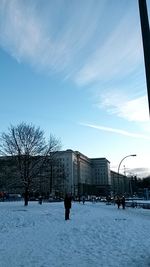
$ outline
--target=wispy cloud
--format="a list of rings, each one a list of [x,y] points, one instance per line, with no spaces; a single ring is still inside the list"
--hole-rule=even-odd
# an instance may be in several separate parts
[[[132,11],[124,14],[124,16],[121,21],[120,20],[115,29],[113,29],[110,35],[108,35],[103,44],[98,46],[94,54],[92,54],[84,65],[79,71],[76,75],[76,82],[80,85],[85,85],[91,82],[102,81],[107,81],[113,78],[114,80],[120,78],[124,77],[129,74],[136,69],[138,65],[142,62],[143,58],[142,57],[142,49],[140,32],[138,27],[139,25],[136,19],[136,15],[134,18]]]
[[[1,46],[9,52],[14,57],[19,61],[27,62],[36,67],[40,69],[47,68],[47,72],[49,68],[55,69],[57,66],[64,67],[63,59],[60,54],[63,54],[65,58],[65,48],[64,44],[60,44],[58,48],[58,43],[53,40],[50,34],[48,34],[46,24],[36,15],[36,8],[32,5],[25,5],[25,2],[15,0],[11,1],[3,0],[3,8],[1,8],[1,19],[0,36],[0,40]],[[60,65],[60,57],[62,61]],[[65,61],[67,61],[67,56]]]
[[[104,109],[110,114],[112,114],[127,120],[129,121],[140,122],[145,122],[149,121],[149,117],[148,102],[147,97],[146,95],[137,97],[131,99],[130,100],[128,95],[130,95],[130,99],[131,97],[131,92],[127,94],[123,90],[117,91],[119,90],[109,91],[106,93],[101,94],[99,98],[99,102],[97,105],[99,108]]]
[[[27,62],[36,68],[50,72],[63,72],[64,70],[71,73],[73,69],[78,69],[78,65],[82,60],[81,51],[84,51],[85,46],[90,42],[92,42],[92,37],[97,29],[98,22],[100,13],[102,12],[105,1],[102,3],[97,4],[99,11],[94,7],[93,1],[86,2],[86,4],[80,2],[80,11],[77,1],[69,2],[65,4],[63,0],[55,1],[43,1],[40,9],[41,1],[32,1],[28,4],[26,1],[18,0],[2,0],[0,10],[0,45],[19,61]],[[86,30],[89,19],[88,30]]]
[[[111,13],[109,1],[83,1],[73,1],[65,3],[63,0],[55,1],[43,1],[41,6],[41,0],[27,2],[22,0],[1,0],[0,15],[0,45],[19,61],[24,61],[29,63],[36,68],[50,72],[65,72],[63,77],[68,77],[74,80],[77,84],[82,85],[92,82],[95,82],[112,78],[112,77],[125,75],[132,72],[137,66],[141,60],[139,45],[140,45],[140,38],[137,25],[136,16],[133,16],[132,10],[129,4],[128,11],[123,11],[124,16],[119,16],[115,23],[111,22],[109,14]],[[116,8],[119,7],[119,2],[117,2]],[[111,28],[111,23],[114,25]]]
[[[86,123],[80,123],[80,125],[81,125],[92,128],[102,131],[103,131],[119,134],[125,136],[131,137],[134,138],[138,138],[148,140],[150,140],[150,137],[145,135],[134,133],[127,131],[119,129],[108,127],[103,126],[99,125],[90,124]]]
[[[120,93],[125,88],[119,88],[118,91],[109,89],[109,83],[105,91],[102,87],[103,82],[107,82],[112,79],[115,84],[116,79],[120,79],[129,74],[138,67],[142,60],[141,51],[141,38],[136,16],[133,16],[133,9],[129,7],[126,13],[123,9],[123,16],[118,17],[116,21],[112,20],[113,26],[108,19],[109,15],[112,11],[112,6],[109,11],[109,4],[107,0],[94,2],[89,0],[80,2],[80,11],[78,1],[71,1],[66,4],[63,0],[49,1],[44,1],[41,7],[41,1],[30,1],[29,4],[23,0],[1,0],[0,11],[0,46],[4,49],[20,62],[26,62],[39,71],[46,71],[46,73],[63,73],[62,80],[71,79],[79,85],[85,85],[93,83],[100,85],[100,90],[99,102],[97,106],[112,114],[123,118],[130,121],[148,121],[148,116],[147,101],[145,95],[138,98],[133,97],[129,99]],[[117,3],[119,7],[119,0]],[[105,9],[107,11],[105,16]]]

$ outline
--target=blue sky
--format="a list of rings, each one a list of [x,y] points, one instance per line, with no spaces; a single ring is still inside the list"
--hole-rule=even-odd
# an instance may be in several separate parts
[[[58,0],[52,1],[44,0],[29,1],[21,0],[0,0],[0,90],[1,94],[0,107],[0,117],[1,131],[7,131],[10,124],[17,124],[23,121],[42,127],[47,137],[51,133],[61,138],[62,148],[77,150],[89,157],[105,157],[111,162],[111,169],[117,171],[120,160],[126,155],[137,154],[137,157],[127,158],[123,164],[127,173],[137,175],[149,174],[150,146],[150,126],[142,44],[138,4],[138,0]],[[148,10],[150,13],[150,2],[148,1]]]

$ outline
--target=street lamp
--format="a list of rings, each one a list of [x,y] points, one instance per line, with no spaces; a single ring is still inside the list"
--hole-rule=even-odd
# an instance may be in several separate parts
[[[126,159],[128,157],[135,157],[137,155],[135,154],[130,154],[132,155],[128,155],[123,158],[120,162],[118,168],[118,194],[119,192],[119,172],[121,164],[125,158]]]

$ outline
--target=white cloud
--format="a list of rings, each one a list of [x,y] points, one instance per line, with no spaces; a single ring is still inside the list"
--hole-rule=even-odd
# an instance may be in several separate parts
[[[125,136],[131,137],[134,138],[138,138],[148,140],[150,140],[150,136],[142,135],[143,134],[132,133],[128,131],[123,130],[109,127],[102,126],[100,125],[96,125],[85,123],[80,123],[81,125],[92,128],[97,129],[101,131],[103,131],[119,134]]]
[[[137,175],[135,176],[142,178],[140,177],[144,177],[144,178],[150,175],[150,169],[148,168],[135,168],[131,169],[132,176],[134,174],[135,175]]]
[[[138,167],[141,166],[141,161],[140,163],[135,161],[134,165],[132,164],[133,163],[128,161],[128,168],[127,168],[124,169],[124,167],[121,171],[121,172],[123,175],[125,170],[125,174],[128,176],[137,176],[137,178],[144,178],[150,175],[150,168],[144,167]],[[116,173],[118,170],[118,164],[111,166],[111,170],[115,171]]]
[[[97,28],[100,12],[102,12],[104,4],[100,3],[98,5],[100,9],[99,10],[95,9],[93,1],[89,1],[85,4],[80,2],[81,11],[76,1],[66,4],[62,1],[45,1],[42,5],[42,9],[45,4],[44,13],[37,11],[39,1],[30,1],[29,4],[25,1],[13,0],[12,1],[6,0],[1,1],[0,16],[0,45],[20,62],[27,62],[39,70],[45,70],[48,72],[61,72],[66,71],[65,75],[67,78],[68,72],[72,74],[72,69],[79,68],[76,67],[77,61],[82,59],[79,55],[80,51],[84,51],[84,47],[88,44]],[[92,18],[87,30],[85,31],[87,24],[91,17],[92,13]],[[46,7],[50,11],[46,12]],[[82,12],[83,8],[85,12]]]
[[[26,1],[18,0],[2,0],[0,7],[0,45],[20,62],[27,62],[35,68],[39,70],[44,70],[49,73],[58,72],[63,72],[64,80],[69,79],[74,79],[80,85],[84,85],[91,82],[107,81],[110,79],[120,78],[125,75],[130,73],[138,66],[142,59],[141,54],[141,41],[140,32],[137,26],[137,20],[132,18],[132,11],[130,14],[130,8],[125,14],[121,21],[118,21],[116,28],[112,28],[112,32],[108,35],[104,35],[104,41],[98,35],[100,26],[101,31],[107,20],[99,22],[99,20],[105,10],[107,1],[99,1],[96,9],[93,1],[88,1],[86,5],[82,2],[79,9],[78,3],[74,1],[66,6],[62,0],[54,2],[45,2],[45,10],[48,9],[47,13],[37,12],[37,5],[41,1],[32,2],[28,5]],[[137,99],[129,99],[114,92],[110,93],[106,87],[108,94],[104,93],[98,104],[100,108],[104,108],[110,113],[131,121],[148,121],[148,117],[147,102],[146,97],[141,97]],[[95,51],[89,46],[94,44]],[[63,13],[61,18],[61,11],[63,7]],[[61,25],[61,19],[63,22]]]
[[[117,21],[118,26],[111,29],[111,20],[108,24],[108,19],[103,15],[106,9],[109,10],[108,1],[97,1],[96,4],[92,1],[80,2],[80,10],[78,1],[72,1],[65,4],[63,0],[55,1],[44,1],[41,7],[45,6],[44,12],[37,12],[37,7],[40,1],[29,1],[29,5],[26,1],[18,0],[2,0],[0,10],[0,45],[19,61],[26,61],[36,68],[43,70],[55,72],[61,72],[65,71],[64,76],[74,80],[81,85],[91,82],[95,82],[103,80],[107,80],[113,77],[125,75],[132,72],[141,61],[140,38],[140,31],[138,31],[136,17],[136,15],[134,20],[132,10],[128,9],[122,19]],[[105,36],[104,31],[105,25],[108,29],[109,34]],[[100,39],[101,35],[105,37]]]
[[[147,96],[146,95],[136,98],[129,100],[127,96],[127,95],[124,94],[119,92],[114,91],[114,94],[111,90],[111,92],[108,92],[100,96],[100,100],[99,105],[98,103],[99,108],[104,108],[108,112],[111,114],[114,114],[129,121],[141,122],[145,122],[149,121],[149,113]]]
[[[27,10],[23,10],[23,6],[19,2],[14,0],[8,3],[9,2],[4,0],[5,4],[2,11],[1,22],[2,22],[0,30],[0,37],[1,45],[9,51],[13,56],[19,58],[21,61],[21,59],[30,58],[34,58],[36,54],[38,54],[40,47],[40,41],[45,39],[44,38],[44,34],[41,33],[41,27],[39,22],[34,15],[28,14]]]
[[[138,27],[139,25],[136,20],[133,16],[133,14],[129,12],[124,14],[126,14],[123,18],[117,25],[116,29],[112,31],[110,35],[108,35],[103,45],[99,45],[96,50],[87,61],[86,63],[80,70],[75,77],[76,81],[79,85],[83,85],[87,84],[91,82],[103,81],[107,81],[113,78],[113,79],[123,77],[130,73],[137,68],[137,66],[141,63],[143,59],[142,54],[142,45],[140,31]]]

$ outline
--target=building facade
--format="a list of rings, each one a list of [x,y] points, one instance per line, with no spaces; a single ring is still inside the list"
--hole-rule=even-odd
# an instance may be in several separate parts
[[[115,172],[110,171],[110,162],[105,158],[89,158],[83,154],[78,151],[74,151],[70,149],[63,151],[59,151],[55,154],[54,161],[48,160],[44,167],[33,180],[32,185],[30,189],[32,193],[37,193],[42,194],[46,196],[53,195],[58,195],[63,196],[66,192],[70,192],[73,196],[86,195],[100,195],[104,196],[109,195],[112,191],[117,192],[118,188],[118,178]],[[20,179],[19,181],[19,174],[16,167],[12,162],[12,158],[6,157],[4,158],[0,158],[0,164],[4,168],[5,172],[0,171],[0,191],[8,191],[12,193],[22,193],[22,184]],[[121,186],[123,179],[119,177],[119,186],[123,192],[123,186]],[[123,185],[125,186],[125,182]]]
[[[92,179],[92,184],[94,185],[95,189],[95,194],[98,195],[106,195],[110,194],[111,188],[111,179],[110,166],[110,162],[105,158],[94,158],[92,159],[91,160]]]
[[[63,166],[65,175],[66,178],[64,183],[65,183],[64,191],[68,191],[74,195],[76,196],[81,195],[99,195],[101,194],[106,195],[110,193],[111,187],[110,162],[105,158],[89,158],[83,154],[78,151],[68,150],[64,151],[62,151],[58,152],[57,157],[59,161],[63,162]],[[55,191],[55,187],[54,185],[54,189]]]
[[[126,194],[131,194],[131,178],[119,173],[119,175],[117,172],[111,171],[111,178],[112,190],[114,195],[117,194],[123,194],[128,195]]]

